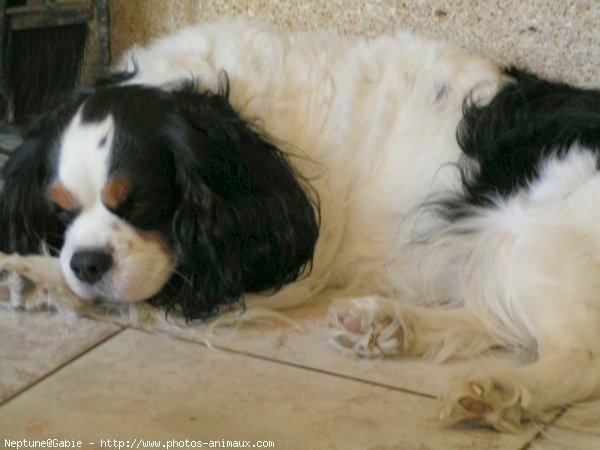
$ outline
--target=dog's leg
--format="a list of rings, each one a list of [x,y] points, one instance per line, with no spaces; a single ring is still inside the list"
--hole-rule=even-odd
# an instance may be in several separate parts
[[[51,307],[70,312],[77,312],[82,302],[71,292],[63,278],[58,258],[46,256],[22,256],[15,254],[8,255],[0,252],[0,306],[7,306],[11,308],[26,309],[33,309]]]
[[[595,396],[600,395],[600,345],[593,346],[583,344],[581,348],[555,352],[527,366],[511,369],[475,374],[463,379],[454,380],[443,400],[441,419],[450,423],[454,423],[463,421],[489,425],[503,431],[516,431],[524,420],[531,419],[544,421],[552,418],[561,406]]]
[[[58,258],[38,255],[23,256],[16,254],[10,254],[0,253],[0,269],[16,272],[31,279],[32,281],[44,284],[53,284],[58,285],[64,282]]]
[[[373,296],[359,298],[335,300],[330,308],[329,315],[331,328],[330,341],[339,349],[365,357],[401,354],[428,357],[440,362],[455,356],[473,356],[498,344],[472,312],[462,308],[449,309],[416,307],[397,300]]]

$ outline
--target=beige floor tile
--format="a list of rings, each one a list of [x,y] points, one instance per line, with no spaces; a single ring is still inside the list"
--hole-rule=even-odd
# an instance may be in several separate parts
[[[583,433],[578,431],[559,429],[550,429],[538,440],[531,446],[531,450],[595,450],[600,448],[600,434]]]
[[[532,445],[530,450],[595,450],[600,449],[600,435],[594,435],[568,430],[556,429],[558,430],[549,430],[549,434],[542,437]]]
[[[573,450],[585,450],[600,449],[600,400],[593,400],[570,407],[556,420],[555,424],[549,427],[543,431],[543,436],[532,445],[532,450],[560,450],[564,449]]]
[[[482,448],[491,449],[517,449],[527,441],[527,434],[517,436],[470,428],[445,428],[435,420],[437,405],[434,400],[394,390],[230,352],[212,350],[192,343],[134,330],[126,330],[12,400],[0,408],[0,436],[15,439],[67,438],[99,443],[99,439],[171,439],[216,440],[220,439],[251,440],[273,440],[279,449],[310,448],[347,449],[359,448],[398,449]]]
[[[288,324],[281,323],[270,326],[261,325],[252,327],[246,326],[238,329],[232,328],[222,328],[215,331],[216,337],[208,340],[215,346],[231,349],[276,360],[377,383],[437,397],[443,394],[450,379],[467,373],[500,365],[516,364],[512,359],[499,352],[476,360],[453,361],[442,364],[437,364],[418,358],[403,358],[367,359],[341,354],[328,342],[328,329],[326,317],[328,301],[320,300],[311,305],[284,312],[286,316],[302,327],[302,331]],[[168,332],[184,338],[202,341],[204,327],[191,327],[178,329],[169,328]]]
[[[0,310],[0,403],[23,389],[40,378],[119,330],[117,325],[81,318],[70,317],[50,312],[27,312]]]

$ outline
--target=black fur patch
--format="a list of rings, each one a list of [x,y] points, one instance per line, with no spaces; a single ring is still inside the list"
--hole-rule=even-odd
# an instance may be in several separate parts
[[[589,149],[600,153],[600,91],[572,87],[565,84],[547,81],[526,72],[511,68],[507,72],[515,81],[505,85],[486,106],[480,107],[467,100],[463,108],[463,119],[457,131],[458,142],[466,157],[461,166],[464,194],[455,198],[442,202],[442,213],[451,220],[467,215],[473,206],[492,206],[494,197],[508,198],[538,178],[541,162],[553,155],[563,157],[572,145],[577,143]]]
[[[276,289],[297,279],[307,264],[311,263],[318,235],[317,209],[305,191],[309,186],[291,166],[287,156],[254,130],[233,110],[228,101],[228,88],[225,83],[220,93],[200,93],[190,84],[172,93],[176,113],[163,123],[163,128],[170,137],[176,166],[177,181],[182,197],[172,223],[172,242],[180,260],[179,275],[171,280],[170,289],[156,299],[156,303],[180,309],[188,317],[201,317],[214,312],[220,303],[240,300],[245,292],[259,292]]]

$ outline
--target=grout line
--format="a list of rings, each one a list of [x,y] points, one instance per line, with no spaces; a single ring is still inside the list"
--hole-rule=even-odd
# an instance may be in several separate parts
[[[545,431],[554,426],[561,417],[569,411],[570,405],[563,406],[549,422],[544,423],[536,433],[521,447],[517,450],[530,450],[535,442],[542,438]]]
[[[368,380],[353,376],[304,365],[297,363],[276,359],[269,357],[227,347],[212,346],[217,350],[240,355],[252,358],[309,371],[345,379],[397,391],[430,399],[437,399],[438,397],[434,395],[386,384]],[[160,334],[169,338],[189,343],[197,344],[207,348],[209,348],[205,343],[179,336],[172,335],[167,332],[162,332]],[[132,327],[133,329],[156,336],[156,332],[142,328]]]
[[[0,402],[0,408],[9,402],[32,388],[56,373],[76,360],[85,355],[119,334],[127,328],[122,327],[117,330],[100,339],[89,347],[60,364],[31,383],[16,391]]]
[[[378,382],[367,380],[354,376],[343,374],[314,367],[306,366],[301,364],[274,359],[273,358],[228,348],[219,348],[219,350],[224,350],[233,353],[271,362],[315,372],[327,375],[363,383],[393,390],[434,400],[438,398],[437,396],[396,386]]]

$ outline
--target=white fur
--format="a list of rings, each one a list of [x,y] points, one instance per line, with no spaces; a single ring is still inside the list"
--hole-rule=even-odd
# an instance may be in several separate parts
[[[442,360],[458,355],[469,356],[493,346],[526,348],[538,353],[539,360],[529,366],[505,371],[482,372],[454,382],[447,394],[441,417],[452,422],[465,419],[485,422],[505,430],[515,430],[523,418],[544,419],[562,404],[600,395],[600,236],[598,232],[600,187],[594,157],[583,148],[575,148],[565,160],[550,160],[536,184],[491,208],[474,209],[471,220],[448,226],[419,207],[433,194],[458,189],[460,180],[456,168],[446,163],[456,163],[461,155],[455,137],[465,95],[474,90],[482,103],[504,82],[498,68],[485,60],[441,44],[403,33],[369,40],[339,37],[329,34],[283,33],[263,25],[224,21],[185,29],[142,48],[135,48],[124,58],[123,67],[138,66],[138,73],[130,82],[165,86],[195,77],[203,88],[216,89],[221,71],[226,71],[231,82],[231,104],[247,119],[257,121],[318,192],[323,217],[312,274],[269,296],[247,296],[247,306],[281,308],[299,305],[325,289],[341,289],[357,299],[336,302],[331,309],[332,340],[338,347],[366,356],[397,353],[429,356]],[[109,224],[108,212],[91,209],[101,227]],[[450,307],[428,310],[423,307],[443,302]],[[75,240],[75,230],[66,238]]]
[[[61,137],[58,171],[58,180],[77,196],[81,203],[88,207],[99,201],[101,191],[107,181],[108,165],[114,130],[114,122],[111,116],[107,116],[101,123],[82,123],[81,110],[73,118]],[[99,143],[105,138],[105,144],[101,147]]]
[[[440,43],[430,41],[405,33],[368,40],[339,37],[328,33],[283,33],[266,25],[221,21],[216,23],[187,28],[143,48],[135,48],[123,58],[122,67],[138,66],[138,73],[129,83],[147,83],[166,86],[194,76],[203,87],[216,89],[221,71],[227,71],[231,84],[230,102],[246,119],[258,121],[274,142],[291,155],[292,162],[318,192],[321,206],[322,221],[313,270],[310,276],[285,288],[272,297],[248,296],[248,305],[282,308],[302,303],[325,288],[342,288],[349,293],[397,293],[405,283],[395,268],[413,266],[413,258],[405,251],[413,236],[416,217],[409,214],[431,193],[457,187],[459,179],[456,170],[440,168],[446,163],[456,161],[460,153],[454,137],[465,96],[474,88],[495,87],[501,80],[500,72],[493,64]],[[441,101],[436,102],[437,93],[443,86],[446,92]]]
[[[223,69],[231,79],[231,103],[247,119],[259,119],[268,134],[285,150],[311,159],[291,159],[319,192],[322,210],[322,226],[312,275],[269,297],[254,296],[248,299],[249,306],[293,307],[325,288],[343,289],[350,295],[374,294],[401,299],[414,305],[370,297],[332,306],[333,342],[363,355],[394,353],[424,354],[443,359],[456,355],[471,355],[491,346],[522,347],[538,352],[539,362],[507,373],[483,373],[457,382],[450,388],[442,415],[448,421],[477,419],[507,430],[515,429],[525,417],[542,419],[558,405],[600,394],[600,285],[598,281],[600,236],[594,224],[600,223],[595,202],[600,196],[600,182],[593,157],[583,149],[574,149],[565,161],[550,160],[537,184],[508,200],[498,200],[497,207],[477,210],[469,221],[447,227],[419,207],[430,195],[458,188],[458,170],[446,164],[456,162],[461,154],[454,137],[465,96],[473,90],[479,102],[485,102],[503,80],[494,65],[444,45],[402,33],[370,40],[343,38],[327,34],[284,34],[265,26],[222,22],[187,29],[130,53],[124,63],[136,62],[140,73],[131,81],[165,85],[193,75],[205,87],[214,88]],[[462,309],[426,311],[418,306],[442,302]],[[426,241],[425,245],[414,244],[416,236]],[[442,87],[445,95],[435,101]]]

